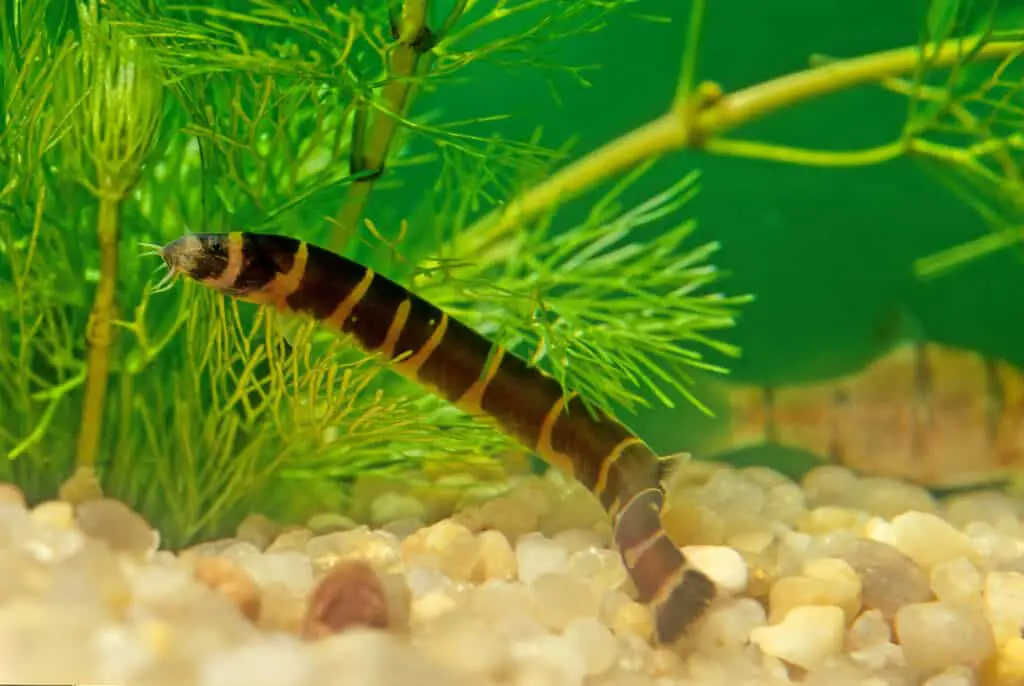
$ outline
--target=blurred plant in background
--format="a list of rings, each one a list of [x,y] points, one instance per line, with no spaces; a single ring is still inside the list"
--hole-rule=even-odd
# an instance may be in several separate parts
[[[126,500],[157,523],[170,546],[224,533],[249,511],[296,519],[324,509],[349,508],[360,478],[430,488],[446,475],[501,476],[500,460],[514,448],[503,436],[471,421],[339,340],[182,284],[168,293],[151,293],[157,261],[140,255],[138,243],[164,243],[188,231],[276,231],[330,246],[394,277],[618,413],[683,396],[700,405],[687,370],[708,368],[700,349],[739,353],[719,338],[746,299],[716,293],[722,275],[709,262],[717,243],[689,245],[695,225],[684,212],[698,185],[695,171],[646,201],[626,203],[622,194],[663,154],[686,147],[807,164],[861,164],[928,147],[901,142],[869,153],[818,153],[722,138],[726,131],[789,104],[864,82],[909,88],[926,104],[920,75],[976,62],[1001,81],[1023,44],[1017,35],[952,40],[964,22],[959,3],[943,3],[953,20],[933,9],[922,45],[825,65],[731,94],[695,81],[702,1],[694,2],[679,88],[668,114],[569,164],[568,149],[544,147],[540,133],[520,140],[498,136],[487,128],[496,118],[459,119],[459,112],[415,110],[416,94],[463,79],[474,62],[583,79],[581,66],[562,66],[552,46],[639,10],[635,0],[415,0],[326,4],[302,0],[224,0],[190,6],[155,0],[85,4],[14,0],[2,10],[4,127],[0,133],[0,454],[0,478],[18,481],[33,500],[48,497],[79,467],[64,494],[73,498],[105,493]],[[369,199],[396,191],[410,172],[423,167],[439,170],[405,220],[392,227],[374,222]],[[595,187],[603,192],[581,222],[556,215],[559,204]]]

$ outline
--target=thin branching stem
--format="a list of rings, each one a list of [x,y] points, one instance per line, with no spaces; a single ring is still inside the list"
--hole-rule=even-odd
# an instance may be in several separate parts
[[[813,67],[752,86],[733,93],[709,98],[699,87],[691,97],[708,98],[696,109],[689,98],[675,104],[669,112],[629,132],[570,164],[526,191],[507,205],[486,215],[464,232],[467,242],[462,246],[466,254],[475,254],[491,245],[512,228],[573,197],[579,193],[644,161],[686,148],[704,149],[743,154],[784,162],[805,163],[813,158],[808,152],[738,143],[729,144],[716,139],[722,134],[782,109],[811,99],[857,86],[886,80],[912,71],[918,67],[922,58],[921,46],[913,45]],[[998,41],[979,44],[981,38],[973,37],[927,46],[928,64],[932,69],[951,67],[973,50],[975,60],[1001,59],[1021,51],[1024,41]],[[848,166],[852,160],[849,152],[821,152],[812,155],[816,166]],[[883,160],[897,150],[883,146],[867,156]]]
[[[360,116],[361,109],[356,110],[357,121],[353,128],[352,173],[376,172],[350,186],[344,202],[336,217],[332,235],[332,246],[341,253],[356,230],[375,183],[383,171],[400,122],[404,117],[412,99],[411,92],[415,78],[420,70],[421,59],[430,49],[427,21],[428,0],[404,0],[399,21],[399,35],[388,61],[388,80],[381,90],[381,101],[370,116]]]

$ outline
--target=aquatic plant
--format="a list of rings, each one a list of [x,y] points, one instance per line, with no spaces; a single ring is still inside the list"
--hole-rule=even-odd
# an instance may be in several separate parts
[[[727,95],[696,78],[702,1],[694,2],[678,92],[667,114],[570,163],[569,148],[546,147],[540,131],[521,140],[493,132],[501,117],[459,118],[459,112],[416,110],[417,95],[479,76],[472,70],[482,64],[581,79],[583,72],[554,52],[558,45],[637,9],[633,0],[493,0],[489,2],[416,0],[323,7],[310,1],[228,0],[188,6],[159,0],[78,4],[14,1],[2,17],[4,104],[0,236],[0,476],[20,483],[32,499],[48,498],[73,471],[62,493],[73,500],[103,491],[132,503],[177,544],[222,532],[253,508],[286,517],[341,506],[357,476],[368,473],[416,484],[446,473],[491,474],[510,442],[431,398],[342,342],[183,286],[154,294],[156,261],[139,253],[139,243],[163,244],[188,230],[270,230],[320,242],[387,273],[544,367],[595,403],[623,413],[652,402],[701,401],[687,378],[689,369],[723,370],[707,362],[701,350],[738,353],[720,338],[746,298],[717,294],[722,275],[709,263],[717,243],[690,244],[696,224],[685,213],[699,176],[689,169],[659,195],[634,201],[627,192],[658,158],[682,148],[808,164],[866,164],[909,152],[950,150],[909,138],[871,152],[806,151],[726,138],[724,133],[786,105],[858,84],[883,83],[968,64],[1010,63],[1024,44],[1019,37],[983,33],[959,39],[960,5],[944,3],[957,21],[933,20],[920,45],[827,64]],[[601,191],[580,219],[556,209],[586,191]],[[399,197],[405,182],[418,203],[404,211],[373,201]]]

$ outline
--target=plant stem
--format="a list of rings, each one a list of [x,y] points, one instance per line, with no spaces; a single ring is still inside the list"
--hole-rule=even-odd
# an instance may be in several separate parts
[[[899,153],[895,143],[869,151],[850,153],[805,151],[745,142],[716,140],[717,136],[788,106],[827,94],[905,74],[919,67],[922,56],[921,46],[914,45],[817,66],[761,83],[733,93],[707,99],[694,109],[692,99],[706,97],[699,87],[693,94],[674,104],[669,112],[584,156],[523,193],[505,206],[486,215],[461,234],[466,237],[460,246],[461,254],[473,254],[486,249],[507,231],[608,178],[649,159],[686,148],[696,148],[795,163],[843,166],[853,163],[864,164],[889,159]],[[949,67],[977,47],[980,38],[968,38],[927,46],[928,64],[931,68]],[[1001,58],[1024,50],[1024,41],[1003,41],[984,44],[973,54],[976,60]]]
[[[118,267],[118,249],[120,200],[112,197],[101,195],[99,201],[99,211],[97,231],[101,260],[100,277],[86,331],[88,350],[86,372],[87,376],[76,463],[79,470],[94,468],[99,450],[105,402],[107,394],[110,357],[114,329],[112,322],[115,316],[115,301]]]
[[[808,149],[775,145],[753,141],[711,138],[702,148],[709,153],[754,159],[761,159],[808,166],[831,167],[849,167],[874,165],[894,159],[914,147],[901,139],[868,149],[835,151]]]
[[[332,234],[332,248],[341,253],[354,234],[375,182],[383,172],[400,120],[404,117],[412,99],[410,93],[421,59],[432,47],[431,42],[424,43],[424,37],[430,35],[426,20],[428,0],[404,0],[401,13],[398,42],[390,54],[388,65],[388,79],[381,91],[381,101],[369,118],[368,131],[353,131],[353,141],[361,139],[361,145],[353,145],[351,172],[373,171],[381,172],[355,183],[350,187],[342,206],[335,218],[335,224]]]

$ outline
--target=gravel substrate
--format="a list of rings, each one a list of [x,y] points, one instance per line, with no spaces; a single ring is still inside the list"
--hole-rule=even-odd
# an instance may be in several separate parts
[[[374,521],[393,513],[396,519],[376,529],[330,513],[316,517],[305,527],[282,527],[256,515],[244,521],[234,539],[207,542],[176,554],[159,549],[159,537],[144,520],[117,501],[100,499],[77,507],[50,501],[27,511],[17,488],[0,485],[0,682],[256,686],[503,684],[518,686],[583,686],[811,684],[823,686],[909,684],[940,686],[1024,683],[1024,542],[1021,503],[995,493],[971,494],[939,504],[921,489],[882,479],[861,479],[840,468],[820,468],[798,485],[766,469],[737,469],[687,462],[673,474],[665,526],[721,588],[721,597],[687,639],[671,649],[651,646],[651,618],[637,602],[617,552],[608,547],[609,526],[592,496],[557,476],[518,478],[506,494],[460,506],[452,516],[424,527],[407,495],[381,494]]]

